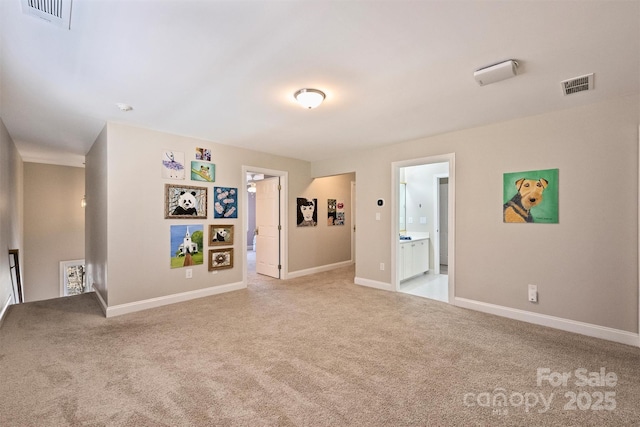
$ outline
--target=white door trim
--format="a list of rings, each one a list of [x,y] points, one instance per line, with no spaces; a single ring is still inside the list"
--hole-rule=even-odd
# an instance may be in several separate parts
[[[254,166],[243,165],[241,169],[241,179],[242,185],[240,191],[242,195],[243,206],[242,207],[244,213],[242,217],[241,230],[242,241],[241,246],[243,255],[248,251],[247,242],[245,237],[248,229],[248,216],[246,207],[248,206],[248,194],[246,182],[247,173],[261,173],[271,176],[279,176],[281,188],[280,193],[280,222],[281,226],[280,245],[280,262],[281,266],[280,279],[288,279],[288,189],[288,172],[270,169]],[[243,284],[247,286],[247,266],[246,259],[243,263]]]
[[[421,158],[392,162],[391,185],[391,217],[392,223],[390,241],[391,250],[392,288],[398,291],[400,287],[398,259],[400,242],[399,238],[398,209],[398,190],[400,181],[399,177],[400,169],[405,167],[437,163],[449,163],[449,188],[448,211],[449,226],[448,245],[448,256],[449,260],[448,275],[448,285],[449,303],[453,304],[455,296],[455,153],[449,153]]]
[[[434,232],[435,236],[432,237],[434,257],[434,264],[432,269],[435,274],[440,274],[440,233],[439,231],[441,227],[440,224],[440,180],[443,178],[448,178],[448,174],[435,174],[434,177],[434,216]]]
[[[355,259],[356,253],[355,254],[356,244],[356,234],[357,230],[356,225],[356,181],[351,181],[351,201],[350,199],[351,207],[351,234],[350,232],[351,238],[351,262],[355,264],[356,257]]]

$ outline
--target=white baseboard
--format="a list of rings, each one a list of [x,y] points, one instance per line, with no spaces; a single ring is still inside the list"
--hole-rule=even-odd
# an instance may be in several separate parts
[[[7,300],[3,305],[1,310],[0,313],[0,327],[1,327],[8,309],[11,304],[13,296],[11,295],[10,294]]]
[[[308,269],[291,272],[287,273],[287,279],[291,279],[304,276],[318,273],[332,270],[338,268],[345,267],[354,263],[350,259],[349,261],[345,261],[312,268]]]
[[[391,291],[395,292],[396,291],[392,284],[384,282],[381,282],[363,278],[356,277],[354,281],[355,284],[368,287],[379,289],[387,291]]]
[[[96,293],[107,318],[131,313],[144,310],[181,302],[242,289],[246,288],[246,284],[241,282],[228,284],[175,294],[139,301],[111,306],[107,306],[97,291]]]
[[[607,327],[541,314],[526,311],[457,297],[454,300],[454,305],[460,307],[517,320],[570,332],[607,340],[637,347],[640,347],[640,334]]]

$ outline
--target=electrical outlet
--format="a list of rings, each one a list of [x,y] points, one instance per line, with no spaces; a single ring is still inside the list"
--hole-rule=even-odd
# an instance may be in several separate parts
[[[385,270],[385,265],[384,263],[380,263],[380,270],[383,271]]]
[[[187,279],[191,279],[193,277],[193,273],[192,269],[186,269],[186,273],[185,271],[186,277]]]
[[[538,302],[537,287],[536,285],[529,284],[528,287],[528,301],[531,302]]]

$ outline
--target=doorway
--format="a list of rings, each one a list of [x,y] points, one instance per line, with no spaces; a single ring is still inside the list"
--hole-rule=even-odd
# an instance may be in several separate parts
[[[242,235],[246,237],[243,241],[242,247],[246,257],[243,275],[243,283],[248,284],[248,277],[255,278],[259,275],[267,276],[278,279],[286,279],[286,233],[286,211],[287,202],[286,198],[287,172],[247,166],[243,166],[242,171],[246,181],[244,189],[245,211]]]
[[[19,249],[9,249],[9,262],[12,285],[13,303],[15,304],[19,304],[24,302],[23,289],[21,277],[20,267],[19,260]]]
[[[454,279],[454,241],[454,199],[455,182],[454,165],[454,154],[443,155],[392,163],[393,204],[392,211],[395,215],[393,223],[392,258],[395,273],[392,277],[396,291],[429,298],[445,302],[453,302],[455,284]],[[423,248],[428,245],[428,255]],[[428,258],[428,266],[423,265]]]

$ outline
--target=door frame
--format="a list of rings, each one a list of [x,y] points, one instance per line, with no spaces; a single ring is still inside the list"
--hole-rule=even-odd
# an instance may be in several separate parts
[[[350,182],[350,187],[351,195],[350,193],[351,213],[351,262],[355,264],[356,256],[356,230],[357,232],[356,223],[356,180]]]
[[[436,274],[440,274],[440,231],[441,227],[440,208],[440,183],[443,178],[448,178],[449,174],[434,174],[434,201],[435,199],[434,208],[434,228],[436,235],[433,240],[434,254],[434,261],[433,272]]]
[[[288,275],[288,193],[288,171],[283,171],[270,169],[254,166],[243,165],[241,168],[242,186],[240,190],[244,207],[244,213],[242,217],[241,232],[241,236],[246,236],[248,229],[248,200],[249,194],[247,190],[247,173],[260,173],[276,177],[280,177],[280,194],[279,221],[281,226],[279,248],[279,255],[281,268],[280,273],[280,280],[287,279]],[[247,285],[247,272],[246,253],[248,249],[247,241],[246,237],[241,239],[241,243],[243,264],[243,277],[242,282],[245,288]]]
[[[455,153],[444,154],[394,162],[391,165],[392,169],[391,178],[391,220],[392,222],[390,239],[391,245],[392,290],[399,291],[400,287],[400,269],[398,264],[399,248],[400,242],[399,237],[399,226],[398,222],[399,200],[400,169],[406,167],[438,163],[448,163],[449,167],[449,179],[448,218],[449,222],[448,247],[448,258],[449,263],[448,274],[448,286],[449,304],[453,304],[455,296]]]

